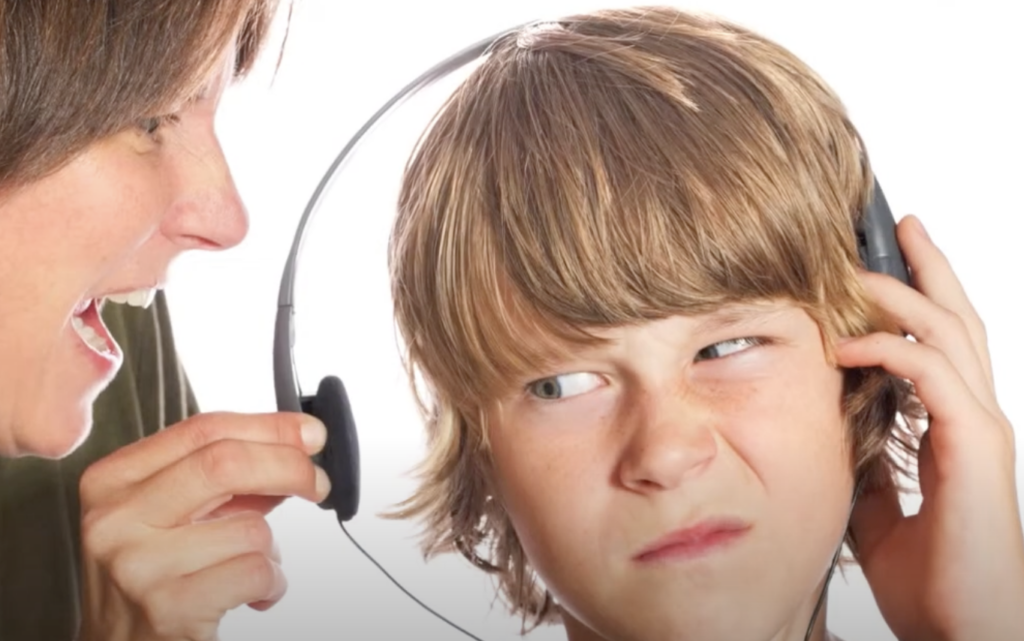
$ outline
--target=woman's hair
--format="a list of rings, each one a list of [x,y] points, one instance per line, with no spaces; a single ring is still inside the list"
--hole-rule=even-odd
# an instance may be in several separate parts
[[[534,26],[503,36],[439,112],[407,166],[389,256],[397,322],[407,351],[406,363],[427,420],[429,450],[418,491],[389,516],[422,518],[426,522],[425,554],[457,550],[477,566],[495,574],[512,609],[539,622],[557,617],[557,607],[531,571],[507,514],[493,495],[485,415],[510,382],[535,372],[564,349],[597,342],[593,329],[710,311],[729,303],[782,299],[800,306],[818,323],[830,360],[838,337],[897,330],[860,287],[854,226],[871,194],[873,179],[866,152],[839,99],[819,77],[787,50],[754,33],[721,20],[667,8],[600,11]],[[855,476],[873,486],[912,472],[917,440],[913,421],[920,409],[908,386],[877,368],[846,371],[844,405]]]
[[[39,2],[0,0],[0,185],[6,188],[31,181],[58,169],[91,144],[148,117],[163,115],[160,111],[193,94],[208,77],[232,36],[237,38],[236,74],[244,75],[252,66],[278,7],[278,0],[45,0]]]

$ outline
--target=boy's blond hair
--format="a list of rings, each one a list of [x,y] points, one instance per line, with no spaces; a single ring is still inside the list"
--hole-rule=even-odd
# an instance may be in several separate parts
[[[731,302],[784,299],[803,307],[820,327],[830,359],[836,337],[894,329],[859,287],[854,224],[871,193],[872,175],[861,141],[838,98],[812,71],[785,49],[737,25],[667,7],[595,12],[525,29],[501,38],[441,110],[407,167],[389,256],[397,321],[408,351],[407,362],[428,419],[429,449],[419,489],[393,516],[426,520],[426,555],[456,549],[477,566],[496,574],[511,609],[539,621],[557,617],[557,607],[533,574],[505,511],[492,497],[485,414],[499,393],[567,348],[598,342],[589,330],[711,310]],[[920,412],[908,387],[878,369],[847,371],[844,398],[856,477],[888,483],[898,471],[909,473],[917,442],[911,422],[897,420]]]

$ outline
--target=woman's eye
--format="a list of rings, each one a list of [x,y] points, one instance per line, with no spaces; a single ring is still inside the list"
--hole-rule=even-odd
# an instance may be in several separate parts
[[[587,392],[601,385],[601,377],[591,373],[582,372],[556,376],[542,379],[532,382],[527,386],[530,393],[536,397],[545,400],[559,400]]]
[[[159,129],[163,121],[161,117],[149,117],[151,118],[146,118],[139,121],[138,126],[142,131],[148,135],[152,135]]]
[[[698,361],[722,358],[741,351],[767,343],[767,339],[748,337],[735,339],[720,342],[704,348],[698,352],[696,360]]]
[[[137,127],[147,135],[152,136],[156,134],[159,129],[167,124],[171,124],[178,121],[178,117],[173,115],[167,115],[163,116],[156,116],[144,118],[137,122]]]

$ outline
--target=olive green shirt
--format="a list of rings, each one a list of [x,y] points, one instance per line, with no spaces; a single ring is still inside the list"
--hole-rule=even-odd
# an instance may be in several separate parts
[[[71,641],[76,637],[79,618],[80,542],[78,484],[84,468],[120,447],[140,439],[199,411],[175,350],[165,296],[160,291],[151,307],[144,309],[107,303],[102,311],[105,322],[124,352],[124,363],[118,375],[94,406],[94,427],[87,441],[71,455],[57,462],[32,458],[0,459],[0,641]]]

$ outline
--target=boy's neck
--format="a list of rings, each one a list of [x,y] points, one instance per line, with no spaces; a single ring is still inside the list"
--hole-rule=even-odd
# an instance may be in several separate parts
[[[563,612],[563,619],[567,641],[612,641],[601,636],[569,615]],[[843,639],[828,631],[826,617],[827,598],[818,616],[809,641],[843,641]],[[777,635],[764,641],[805,641],[804,636],[806,632],[806,623],[800,625],[794,624],[791,629],[784,630]]]

